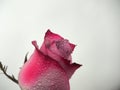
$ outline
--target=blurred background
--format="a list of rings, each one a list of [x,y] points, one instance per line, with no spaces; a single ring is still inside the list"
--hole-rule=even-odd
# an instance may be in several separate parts
[[[78,69],[70,80],[71,90],[120,90],[120,0],[0,0],[0,60],[3,64],[8,66],[8,74],[14,74],[17,79],[20,68],[23,64],[25,55],[28,51],[29,53],[28,57],[30,56],[34,49],[31,43],[32,40],[37,40],[38,44],[41,46],[44,37],[44,33],[49,29],[53,32],[57,33],[69,40],[73,43],[77,45],[72,55],[73,57],[73,62],[80,63],[84,65],[79,69]],[[8,79],[0,71],[0,90],[20,90],[20,88],[14,83]]]

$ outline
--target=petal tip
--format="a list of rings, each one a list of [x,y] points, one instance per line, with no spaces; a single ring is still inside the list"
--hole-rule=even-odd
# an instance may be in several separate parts
[[[37,49],[38,49],[37,41],[33,40],[35,41],[32,41],[33,46]]]
[[[48,35],[52,34],[51,30],[49,28],[45,34],[45,37]]]
[[[75,66],[77,70],[79,68],[84,65],[81,64],[73,63],[72,65],[74,68]]]

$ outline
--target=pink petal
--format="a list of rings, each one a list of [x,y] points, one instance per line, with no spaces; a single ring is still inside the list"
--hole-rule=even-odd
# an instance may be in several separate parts
[[[70,62],[72,61],[69,61],[63,58],[58,56],[58,55],[55,54],[50,51],[48,51],[48,56],[49,56],[58,62],[65,71],[69,79],[71,78],[71,77],[77,69],[81,66],[83,66],[81,64],[73,63]]]
[[[34,41],[32,42],[35,47],[36,48],[34,52],[30,58],[28,62],[25,63],[25,64],[22,68],[19,74],[19,83],[22,89],[25,90],[49,90],[47,89],[54,90],[70,90],[68,76],[67,78],[66,74],[59,64],[54,60],[47,56],[46,56],[40,52],[37,48],[38,48],[37,43]]]
[[[65,39],[59,35],[52,32],[48,29],[48,30],[45,35],[45,38],[49,38],[50,40],[51,41],[56,40]]]
[[[75,47],[75,45],[71,43],[68,43],[70,42],[59,35],[54,33],[53,33],[49,30],[48,30],[45,35],[43,44],[42,45],[40,49],[40,51],[44,53],[46,56],[48,54],[48,50],[49,50],[55,54],[57,54],[57,55],[66,59],[71,60],[71,55],[70,55],[74,49]]]
[[[66,73],[69,79],[71,76],[72,76],[76,69],[77,69],[81,66],[80,64],[72,63],[72,59],[71,54],[75,47],[75,45],[71,43],[68,43],[70,42],[59,35],[54,33],[53,33],[49,30],[48,30],[45,35],[44,41],[41,48],[40,47],[40,51],[44,53],[44,54],[49,56],[53,59],[57,61],[66,72]]]
[[[74,63],[70,63],[70,61],[63,59],[60,60],[62,61],[58,63],[65,69],[63,70],[65,70],[68,77],[70,79],[74,73],[78,68],[82,66],[81,64]]]

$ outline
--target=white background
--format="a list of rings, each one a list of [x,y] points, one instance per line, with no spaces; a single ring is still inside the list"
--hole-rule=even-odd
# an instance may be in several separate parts
[[[83,67],[77,70],[73,76],[70,81],[71,86],[71,90],[120,90],[120,0],[0,0],[0,60],[3,64],[8,65],[8,74],[14,74],[17,78],[20,68],[23,64],[25,54],[29,51],[29,57],[34,49],[30,42],[33,40],[37,40],[39,45],[41,45],[43,41],[44,34],[49,28],[52,31],[61,35],[77,45],[75,50],[73,54],[73,61],[79,63],[83,64]],[[21,90],[18,86],[8,79],[2,74],[0,74],[0,90]]]

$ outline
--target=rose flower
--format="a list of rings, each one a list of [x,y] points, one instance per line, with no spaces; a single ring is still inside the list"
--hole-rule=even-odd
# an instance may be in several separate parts
[[[77,68],[78,69],[81,65],[76,63],[72,63],[72,59],[71,54],[73,51],[75,47],[75,45],[71,43],[66,39],[65,39],[59,35],[54,33],[49,30],[45,33],[44,41],[41,47],[39,48],[36,41],[32,41],[33,46],[34,44],[35,49],[29,60],[24,64],[20,71],[18,79],[18,82],[22,90],[70,90],[70,87],[69,80]]]

